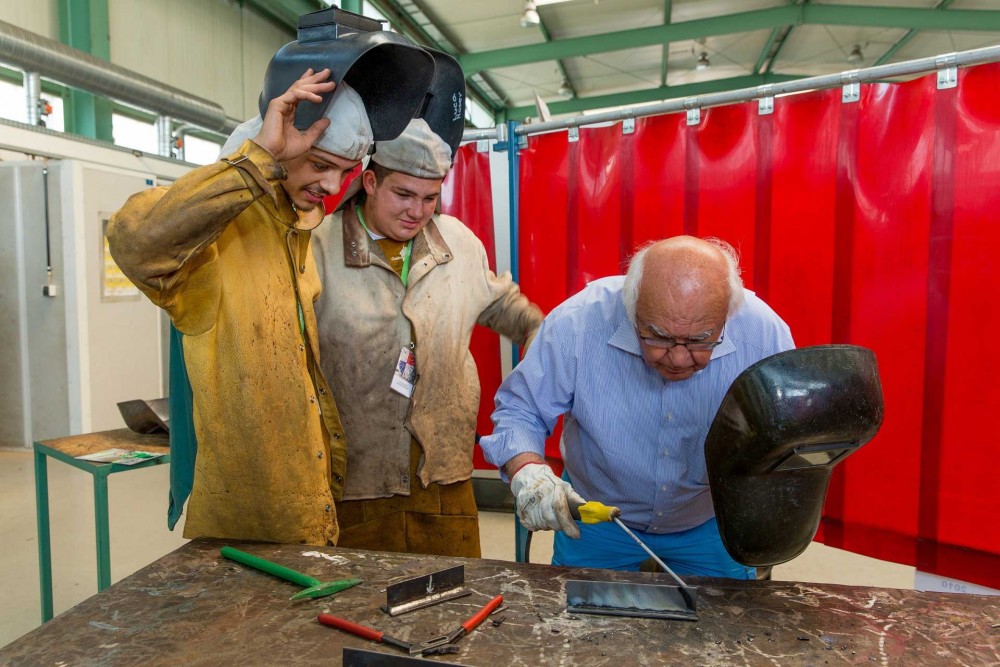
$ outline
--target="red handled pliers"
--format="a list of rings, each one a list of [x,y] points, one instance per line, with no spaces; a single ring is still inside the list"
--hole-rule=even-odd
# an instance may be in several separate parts
[[[458,651],[456,643],[460,638],[474,630],[484,620],[503,603],[503,595],[498,595],[489,602],[473,616],[464,622],[457,628],[447,635],[441,635],[423,642],[415,643],[407,642],[368,627],[348,621],[328,613],[320,613],[317,620],[322,624],[340,629],[366,639],[387,644],[406,651],[411,655],[420,655],[453,653]]]

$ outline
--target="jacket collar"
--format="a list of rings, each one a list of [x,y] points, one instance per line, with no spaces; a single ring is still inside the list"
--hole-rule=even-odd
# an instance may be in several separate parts
[[[276,187],[271,197],[262,198],[262,200],[278,222],[285,227],[302,231],[311,231],[320,225],[325,216],[323,204],[320,204],[309,211],[299,211],[292,202],[283,187]]]
[[[343,236],[345,265],[359,267],[368,266],[373,263],[373,257],[382,265],[381,258],[373,253],[371,247],[372,240],[358,218],[356,207],[362,203],[355,196],[347,206],[341,207],[343,214]],[[451,261],[453,253],[441,234],[436,222],[437,216],[433,216],[426,226],[414,239],[412,254],[413,265],[428,255],[433,259],[434,264],[443,264]]]

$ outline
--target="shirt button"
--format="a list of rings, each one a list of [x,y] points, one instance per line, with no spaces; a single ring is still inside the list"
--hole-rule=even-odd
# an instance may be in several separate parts
[[[661,486],[661,491],[667,491],[667,487],[668,486],[665,485]]]
[[[663,455],[664,456],[669,456],[669,450],[664,450]]]
[[[309,396],[309,402],[311,403],[315,403],[316,401],[315,397],[313,396]]]
[[[330,504],[326,504],[324,509],[328,514],[331,510],[331,506]]]
[[[338,483],[342,483],[343,482],[343,478],[339,475],[334,475],[335,479]]]
[[[305,272],[306,267],[303,263],[299,268],[300,268],[300,272]]]
[[[673,421],[673,417],[674,419],[672,412],[671,412],[667,414],[667,421]]]
[[[662,518],[663,512],[659,512],[658,511],[657,516],[661,516]]]
[[[303,344],[299,344],[298,348],[300,351],[304,351],[305,348]]]
[[[333,439],[339,440],[341,437],[342,436],[338,433],[334,433],[333,437],[335,438]]]
[[[319,392],[321,395],[325,395],[326,393],[325,388],[320,388]]]
[[[323,453],[324,452],[321,451],[317,452],[317,457],[318,459],[322,459],[323,457]]]
[[[351,241],[353,242],[351,242],[351,247],[356,247],[356,242]]]

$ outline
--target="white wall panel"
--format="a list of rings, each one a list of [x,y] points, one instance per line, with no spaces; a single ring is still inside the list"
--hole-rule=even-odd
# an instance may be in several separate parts
[[[57,0],[0,0],[0,20],[49,38],[59,40],[58,6]]]
[[[167,84],[220,104],[230,117],[244,119],[256,112],[256,101],[264,71],[270,58],[279,47],[295,37],[291,34],[264,20],[234,0],[109,0],[109,18],[112,62]]]
[[[256,115],[258,108],[258,100],[267,66],[275,52],[282,46],[295,39],[296,35],[289,31],[284,30],[262,17],[247,6],[244,10],[244,41],[243,58],[244,106],[245,112],[242,116],[229,114],[237,118],[248,119]]]

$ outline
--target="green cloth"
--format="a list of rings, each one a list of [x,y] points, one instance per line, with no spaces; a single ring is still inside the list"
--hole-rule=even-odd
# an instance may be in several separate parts
[[[170,471],[170,485],[168,511],[168,529],[173,530],[182,513],[184,504],[192,491],[197,443],[193,420],[193,395],[186,368],[183,352],[183,335],[171,323],[170,330],[169,369],[169,400],[170,454],[171,458]]]

